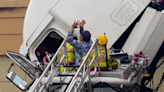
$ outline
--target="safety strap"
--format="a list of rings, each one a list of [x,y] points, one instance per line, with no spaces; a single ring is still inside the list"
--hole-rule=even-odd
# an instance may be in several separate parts
[[[103,54],[104,50],[101,51],[99,48],[98,51],[102,54],[105,59],[106,59],[106,56]],[[116,60],[117,62],[117,59],[114,60],[115,61]],[[109,56],[109,51],[108,54]],[[113,61],[113,59],[111,60]],[[109,57],[109,59],[110,59],[110,58]]]
[[[106,51],[98,49],[98,56],[104,55],[103,56],[106,60],[106,56],[102,53]],[[94,57],[96,55],[94,54],[91,56]],[[109,54],[111,53],[107,52],[109,56]],[[111,59],[109,57],[108,55],[108,59]]]
[[[98,49],[98,56],[104,55],[102,56],[105,58],[106,60],[106,58],[103,52],[106,52],[104,50],[100,51],[102,50]],[[101,68],[102,67],[106,67],[106,62],[99,62]],[[118,64],[116,63],[118,62],[114,62],[111,64],[109,64],[109,67],[111,67]],[[92,66],[93,68],[95,65],[95,63],[93,63]],[[83,58],[83,61],[86,57],[85,55]],[[89,62],[89,64],[91,60],[88,58]],[[95,54],[92,55],[92,56],[93,57]],[[98,62],[96,65],[98,66]],[[109,55],[109,52],[108,53]]]
[[[99,62],[100,67],[106,67],[106,62]],[[92,66],[93,68],[95,65],[95,63],[93,63]],[[83,58],[83,61],[86,57],[85,55]],[[89,64],[91,60],[88,58]],[[98,67],[98,63],[96,63],[97,68]],[[111,65],[110,66],[111,68]]]
[[[106,59],[106,57],[103,52],[106,52],[103,50],[101,51],[100,49],[97,48],[98,50],[103,56]],[[108,54],[111,54],[108,52]],[[103,51],[103,52],[102,51]]]

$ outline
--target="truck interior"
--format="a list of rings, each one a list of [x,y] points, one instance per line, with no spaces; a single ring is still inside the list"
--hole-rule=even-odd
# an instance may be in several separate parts
[[[36,55],[40,63],[41,62],[42,62],[44,56],[46,56],[45,52],[47,51],[47,52],[51,54],[55,54],[59,47],[63,41],[63,38],[55,32],[53,31],[51,32],[47,35],[47,36],[43,41],[42,43],[41,41],[41,43],[37,48],[35,52]],[[38,51],[40,54],[40,56],[37,55]]]

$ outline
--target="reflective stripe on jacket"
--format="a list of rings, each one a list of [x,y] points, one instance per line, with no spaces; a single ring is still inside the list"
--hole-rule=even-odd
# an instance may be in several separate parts
[[[105,47],[101,45],[98,45],[97,48],[101,50],[101,52],[100,51],[98,51],[98,59],[99,59],[99,64],[100,64],[100,67],[104,68],[104,67],[106,67],[107,64],[106,64],[106,59],[103,57],[106,56],[106,53],[105,53]],[[113,67],[113,66],[115,66],[119,64],[117,62],[114,62],[112,61],[109,56],[111,54],[112,51],[111,50],[107,50],[108,61],[109,61],[109,68]],[[89,55],[88,60],[89,60],[89,64],[92,59],[95,56],[95,50],[92,50],[90,55]],[[94,67],[95,66],[95,63],[94,63],[95,61],[92,63],[92,67]],[[83,60],[86,58],[86,56],[83,57]],[[98,67],[98,63],[96,63],[96,65]],[[103,56],[102,53],[105,55]],[[101,53],[101,52],[103,52]]]
[[[66,43],[67,50],[68,60],[69,62],[74,63],[75,63],[75,50],[72,45],[71,45],[68,43]],[[60,61],[61,59],[64,55],[64,46],[61,51],[59,53]],[[66,62],[67,64],[67,60],[66,58]]]
[[[72,68],[70,68],[70,70],[72,70],[72,72],[76,72],[76,70]],[[61,70],[63,72],[64,71],[64,67],[61,67]],[[69,68],[66,68],[66,71],[68,71],[69,70]],[[73,70],[72,70],[73,69]]]

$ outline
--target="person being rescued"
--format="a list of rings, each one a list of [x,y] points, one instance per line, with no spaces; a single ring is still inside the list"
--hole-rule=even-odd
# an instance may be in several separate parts
[[[69,63],[69,65],[75,65],[75,48],[67,42],[66,41],[66,46],[68,59],[68,63],[67,60],[66,58],[66,64]],[[60,61],[64,55],[64,46],[61,51],[59,53]],[[77,36],[74,34],[73,35],[73,39],[78,40]],[[63,62],[62,60],[61,65],[64,65],[64,61]],[[62,66],[61,71],[64,71],[64,67],[63,68]],[[68,70],[68,68],[65,69]]]
[[[107,62],[106,61],[106,46],[108,42],[108,40],[106,36],[105,35],[102,35],[98,36],[98,43],[97,48],[98,52],[98,56],[100,68],[100,70],[105,71],[113,69],[117,69],[118,65],[119,64],[115,61],[117,60],[110,59],[109,55],[113,52],[112,51],[108,49],[107,50],[107,58],[108,58]],[[90,62],[95,55],[95,50],[93,49],[90,54],[88,58],[89,62],[90,64]],[[95,64],[95,60],[92,64],[92,66],[91,70],[94,70]],[[86,57],[85,55],[83,58],[83,61]],[[98,63],[96,65],[98,70]],[[108,65],[109,64],[107,69],[107,63],[108,61]]]
[[[67,42],[66,41],[66,46],[68,59],[69,65],[74,65],[75,63],[75,51],[74,47]],[[49,62],[50,62],[47,57],[48,56],[44,56],[43,58],[44,68],[45,69]],[[64,55],[64,47],[61,48],[63,49],[59,52],[59,55],[60,61]],[[74,34],[73,37],[73,39],[78,40],[77,36]],[[64,61],[63,62],[62,60],[61,65],[64,65]],[[61,71],[64,71],[64,67],[63,68],[62,66]],[[69,69],[67,68],[66,68],[67,70]],[[67,64],[67,59],[66,62]],[[45,51],[45,53],[46,53],[46,52]]]

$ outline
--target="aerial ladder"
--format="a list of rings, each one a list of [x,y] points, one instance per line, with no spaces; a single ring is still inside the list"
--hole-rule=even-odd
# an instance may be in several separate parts
[[[72,66],[67,62],[66,64],[66,60],[68,60],[66,46],[66,40],[64,40],[58,49],[53,57],[51,59],[51,55],[47,53],[47,57],[50,62],[49,62],[47,66],[42,73],[39,74],[39,72],[34,72],[32,77],[30,78],[34,79],[32,83],[28,84],[23,80],[20,77],[18,82],[18,77],[15,73],[11,72],[7,75],[7,78],[11,81],[15,83],[21,90],[25,91],[29,88],[29,92],[54,92],[52,91],[59,92],[85,92],[86,90],[89,92],[93,92],[94,89],[97,84],[106,82],[108,86],[119,92],[122,92],[122,88],[121,91],[114,87],[108,85],[123,85],[132,88],[134,88],[130,86],[134,84],[133,80],[137,77],[142,77],[138,74],[142,72],[142,67],[145,63],[145,59],[142,58],[137,61],[133,64],[132,71],[128,79],[121,78],[107,77],[103,76],[103,71],[100,71],[100,67],[99,63],[98,54],[99,49],[97,47],[98,41],[93,39],[93,43],[84,60],[81,64],[80,66]],[[22,64],[23,59],[27,60],[25,59],[27,58],[22,58],[20,59],[11,52],[6,53],[6,55],[12,59],[14,62],[16,58],[18,62],[15,62],[17,65]],[[127,57],[126,53],[121,53],[117,54],[118,53],[110,55],[111,60],[113,58]],[[30,67],[27,67],[27,70],[21,67],[27,74],[33,70],[38,70],[36,67],[38,66],[33,64],[34,68],[28,69]],[[95,55],[91,60],[91,62],[87,61],[90,54],[93,49],[95,50]],[[64,54],[61,59],[60,61],[59,58],[59,53],[62,48],[64,48]],[[23,65],[25,64],[32,66],[31,61],[27,61],[30,63],[28,64],[26,60]],[[94,70],[95,71],[91,71],[93,62],[95,63]],[[106,75],[113,75],[118,76],[113,72],[107,72],[110,73]],[[124,70],[123,71],[117,72],[116,73],[122,75],[123,72],[124,74]],[[65,60],[64,65],[61,65],[61,61]],[[70,70],[73,68],[77,70],[76,72]],[[131,67],[129,62],[126,67]],[[64,67],[64,71],[60,71],[62,67]],[[17,76],[17,78],[15,82],[14,77]],[[126,71],[125,66],[121,67],[124,68]],[[105,54],[104,57],[105,59]],[[51,88],[52,90],[49,89]]]
[[[72,92],[73,89],[76,92],[78,91],[76,90],[81,90],[81,89],[86,81],[91,81],[90,80],[90,73],[92,66],[93,61],[95,60],[98,64],[98,69],[100,73],[100,68],[98,59],[97,46],[97,40],[93,41],[93,44],[87,54],[85,59],[80,66],[69,66],[69,63],[64,62],[64,72],[61,72],[61,67],[62,67],[60,63],[63,59],[68,60],[66,46],[66,41],[65,39],[51,60],[48,58],[50,61],[49,63],[41,75],[35,81],[31,87],[29,91],[30,92],[46,92],[47,89],[50,84],[55,83],[59,85],[62,85],[60,91],[60,92],[64,92],[64,91],[68,92]],[[88,61],[88,57],[93,49],[95,49],[95,55],[92,59],[90,63]],[[59,52],[62,48],[63,46],[64,48],[64,55],[60,61],[59,59]],[[71,73],[70,68],[68,72],[67,70],[66,72],[66,68],[68,68],[71,67],[78,68],[77,71],[78,72]],[[95,64],[95,67],[94,72],[91,73],[95,74],[97,72],[97,68]],[[88,85],[91,89],[91,84],[89,84]],[[91,82],[87,82],[89,83]]]
[[[126,86],[126,85],[130,86],[132,85],[134,86],[130,88],[132,88],[137,85],[136,84],[136,83],[132,81],[137,77],[141,75],[138,74],[142,73],[143,66],[147,65],[145,63],[146,59],[142,58],[138,58],[138,59],[133,65],[132,63],[132,68],[133,68],[130,75],[128,79],[110,78],[100,76],[102,75],[102,71],[100,69],[99,61],[97,52],[99,51],[97,47],[98,42],[97,40],[93,41],[93,44],[87,54],[86,57],[80,66],[70,66],[69,63],[64,62],[64,66],[63,67],[65,68],[64,72],[60,72],[62,71],[60,70],[62,66],[60,63],[63,59],[68,59],[67,54],[66,45],[66,41],[65,39],[51,60],[49,59],[50,61],[48,65],[39,78],[37,78],[31,87],[29,91],[30,92],[47,92],[49,86],[52,85],[56,85],[57,89],[56,87],[55,91],[60,92],[85,92],[86,89],[89,92],[93,92],[93,84],[100,83],[98,82],[108,81],[109,84],[112,84],[112,81],[115,80],[114,83],[115,81],[117,85],[122,85]],[[64,47],[64,49],[65,53],[61,60],[59,60],[59,56],[58,54],[62,47]],[[90,63],[88,62],[88,58],[90,54],[93,49],[95,50],[95,56],[92,58]],[[113,57],[113,55],[118,58],[119,57],[121,56],[122,57],[126,56],[125,53],[121,53],[117,54],[112,54],[111,57],[112,59]],[[75,72],[70,71],[70,69],[67,70],[69,71],[66,71],[66,68],[71,68],[69,67],[74,68],[78,70]],[[92,65],[93,61],[95,64],[94,69],[95,70],[91,72]],[[118,91],[118,92],[122,92],[118,90],[117,90],[118,89],[111,86],[113,89]],[[93,77],[94,75],[98,75],[97,77]],[[98,81],[94,83],[94,80],[98,80]],[[97,65],[98,63],[98,67]],[[129,65],[131,65],[130,63]]]
[[[37,65],[33,65],[30,60],[29,62],[26,58],[17,58],[20,57],[16,55],[11,52],[7,52],[6,55],[11,58],[18,66],[23,65],[26,65],[22,67],[19,67],[26,72],[26,73],[30,75],[33,80],[30,84],[27,85],[27,83],[16,75],[15,73],[11,72],[7,75],[7,78],[12,82],[18,86],[21,90],[25,91],[29,88],[29,92],[76,92],[85,92],[86,90],[89,92],[95,92],[94,89],[98,83],[106,83],[108,87],[109,87],[119,92],[122,92],[123,88],[118,90],[119,89],[110,85],[115,85],[124,87],[125,86],[131,88],[128,90],[124,92],[130,92],[128,91],[133,89],[136,84],[137,84],[135,80],[142,76],[139,74],[142,74],[143,66],[145,66],[145,63],[146,59],[142,57],[142,58],[138,57],[138,59],[134,62],[136,63],[129,63],[123,66],[121,71],[115,72],[109,71],[107,72],[108,74],[104,74],[105,72],[100,70],[99,60],[98,57],[98,53],[99,49],[97,48],[98,40],[93,40],[93,43],[86,56],[86,57],[80,66],[70,66],[68,61],[66,64],[66,60],[68,60],[67,53],[66,43],[66,39],[65,39],[60,46],[53,57],[51,57],[51,55],[47,53],[47,57],[50,62],[49,62],[47,66],[42,73],[39,74],[39,69],[36,69]],[[115,58],[119,59],[123,57],[127,57],[127,53],[116,53],[110,55],[110,59],[115,59]],[[123,78],[117,78],[118,74],[122,76],[127,69],[128,71],[128,67],[133,69],[132,70],[127,79]],[[90,54],[93,49],[95,50],[95,55],[91,60],[89,63],[88,58]],[[59,58],[59,53],[62,48],[64,48],[64,54],[61,59],[60,61]],[[61,65],[61,61],[65,60],[64,65]],[[76,72],[70,70],[73,68],[77,70]],[[23,68],[29,65],[30,65],[27,69]],[[64,71],[61,71],[61,67],[62,69],[64,66]],[[23,59],[25,59],[25,60],[24,64],[21,63],[23,63]],[[94,68],[94,72],[90,70]],[[38,70],[34,73],[33,70]],[[95,65],[93,68],[93,61]],[[108,75],[108,77],[103,76]],[[117,77],[112,77],[113,75]],[[105,55],[103,55],[104,57],[105,59]],[[17,61],[15,62],[15,58]],[[11,66],[8,71],[9,72]],[[33,72],[33,76],[31,75]],[[31,66],[34,66],[34,68],[32,67]],[[111,74],[112,76],[110,77]],[[16,77],[18,78],[13,78]]]

